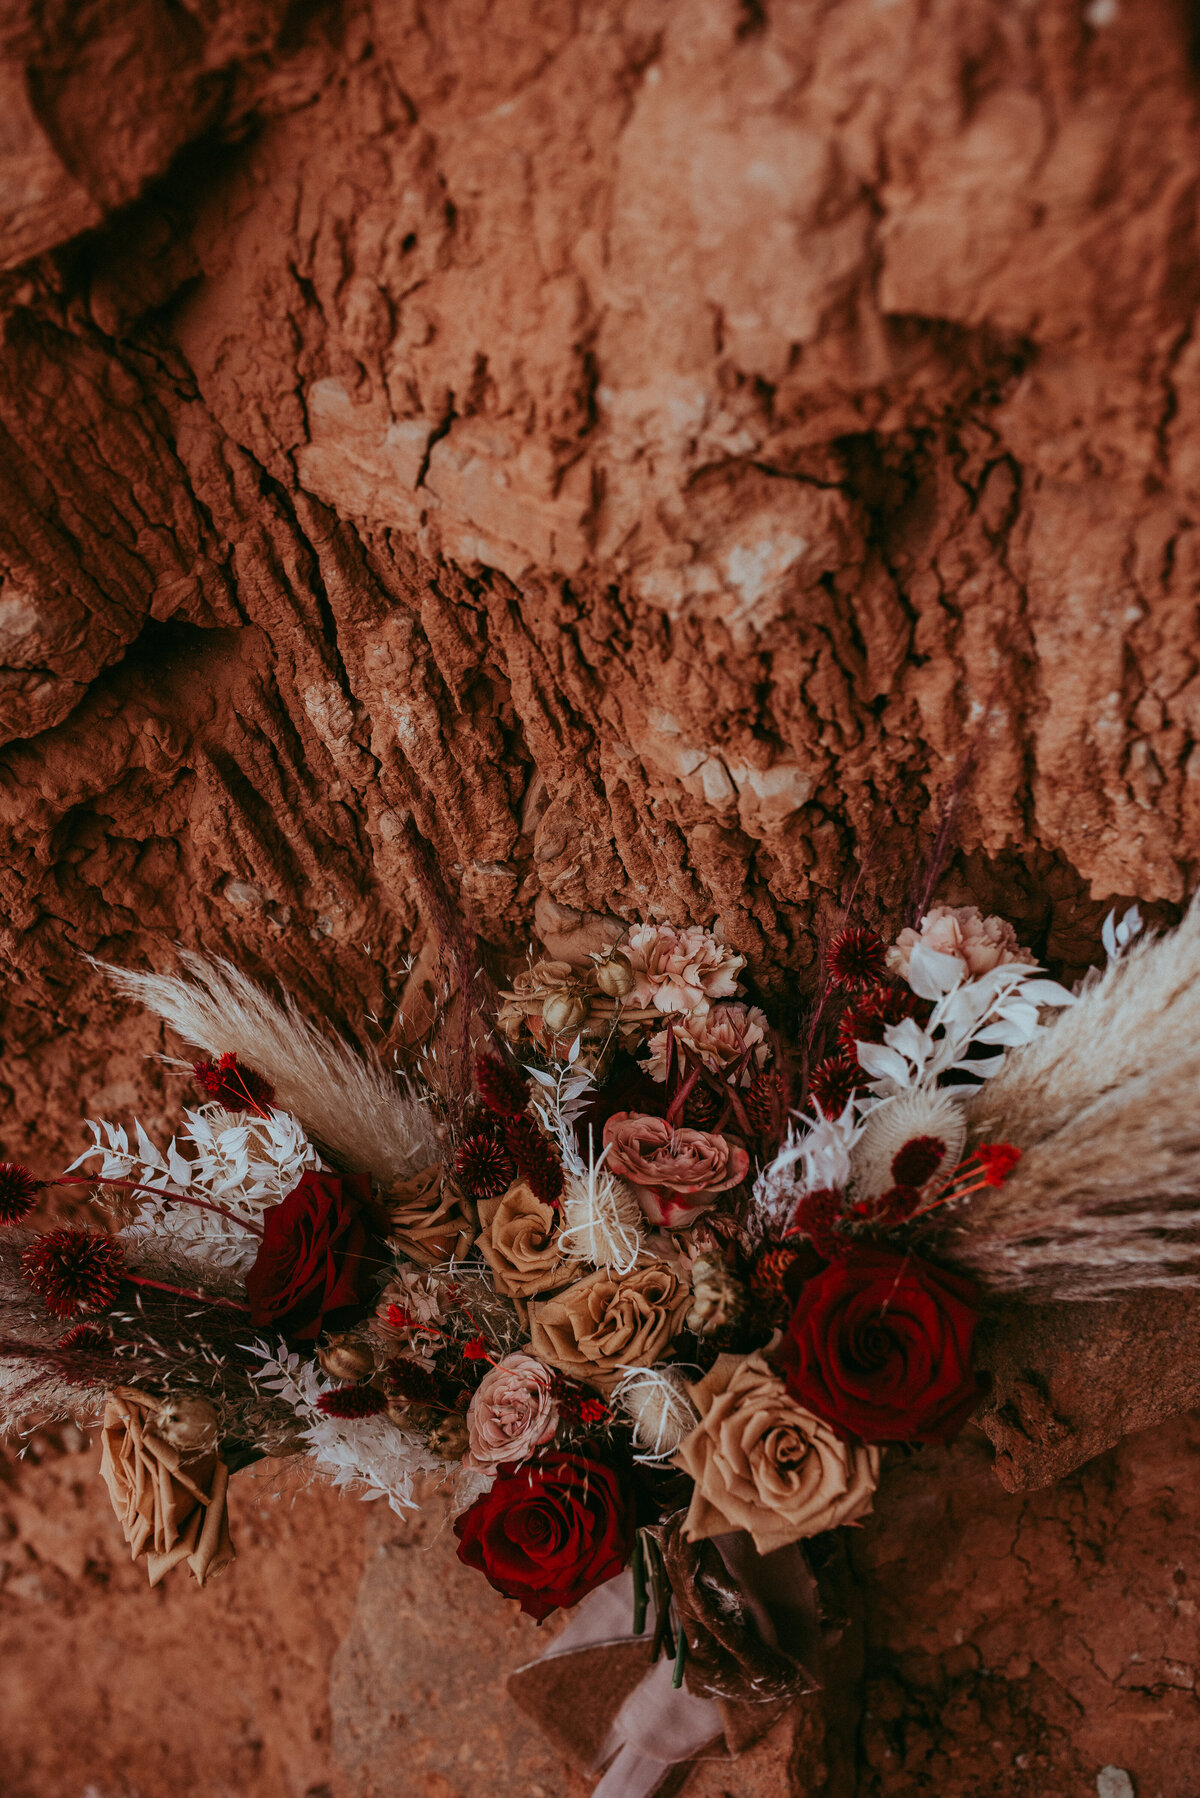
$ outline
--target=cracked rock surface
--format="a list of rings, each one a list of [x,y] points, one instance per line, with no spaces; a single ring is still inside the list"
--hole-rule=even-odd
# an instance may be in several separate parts
[[[166,1135],[179,1090],[147,1053],[176,1046],[114,1005],[82,956],[168,967],[177,942],[230,954],[362,1039],[393,1015],[429,929],[432,868],[498,960],[642,916],[724,921],[766,999],[786,1016],[857,867],[896,911],[934,834],[937,799],[968,774],[945,898],[998,910],[1067,979],[1096,954],[1104,911],[1132,897],[1166,919],[1196,884],[1200,819],[1200,381],[1196,33],[1176,1],[702,0],[357,0],[13,1],[0,35],[0,700],[0,1150],[48,1168],[78,1151],[80,1117],[136,1111]],[[1200,1402],[1194,1305],[1176,1299],[1000,1321],[986,1346],[997,1485],[978,1436],[934,1477],[927,1456],[893,1471],[859,1556],[868,1602],[864,1792],[1091,1792],[1103,1766],[1129,1769],[1139,1797],[1176,1790],[1155,1742],[1188,1742],[1195,1646],[1183,1579],[1170,1631],[1128,1596],[1191,1527],[1173,1494],[1195,1448],[1181,1412]],[[1006,1547],[980,1608],[1029,1644],[960,1660],[942,1624],[1018,1514],[1068,1546],[1024,1563]],[[804,1715],[762,1750],[765,1787],[841,1776]],[[52,1599],[136,1633],[131,1586],[87,1587],[85,1564]],[[157,1798],[158,1761],[123,1747],[103,1798]],[[323,1692],[335,1630],[310,1615],[306,1679]],[[1076,1628],[1071,1607],[1087,1580],[1121,1622]],[[17,1732],[11,1784],[60,1777]]]

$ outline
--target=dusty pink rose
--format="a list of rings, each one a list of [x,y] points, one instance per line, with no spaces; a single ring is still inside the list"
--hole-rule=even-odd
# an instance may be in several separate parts
[[[716,1074],[738,1062],[748,1047],[754,1051],[741,1083],[749,1085],[752,1067],[765,1065],[772,1052],[766,1038],[767,1020],[760,1008],[736,1002],[718,1004],[706,1012],[695,1013],[673,1027],[676,1042]],[[665,1028],[648,1038],[650,1057],[645,1067],[652,1078],[662,1081],[666,1078],[667,1032]]]
[[[532,1356],[518,1352],[505,1356],[489,1370],[474,1393],[467,1415],[469,1446],[463,1464],[484,1472],[495,1472],[502,1464],[518,1464],[529,1458],[535,1449],[553,1439],[558,1420],[558,1409],[551,1394],[548,1368]]]
[[[746,959],[729,951],[712,932],[694,925],[681,930],[669,925],[647,924],[636,927],[623,947],[636,977],[631,998],[638,1006],[652,1006],[665,1013],[691,1014],[705,1011],[713,1000],[737,995],[737,975]]]
[[[605,1123],[604,1136],[610,1171],[634,1184],[643,1212],[654,1225],[670,1229],[685,1229],[714,1204],[717,1194],[743,1181],[750,1165],[747,1150],[723,1136],[690,1129],[675,1129],[663,1118],[624,1112],[615,1114]]]
[[[919,941],[935,952],[959,959],[969,979],[978,977],[1001,965],[1016,962],[1034,963],[1032,952],[1019,946],[1012,926],[1005,920],[995,916],[984,917],[976,907],[935,906],[922,920],[920,932],[907,927],[887,954],[887,963],[890,970],[907,980],[913,950]]]

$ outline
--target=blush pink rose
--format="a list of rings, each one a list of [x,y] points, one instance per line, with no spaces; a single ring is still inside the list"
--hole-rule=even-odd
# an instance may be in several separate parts
[[[715,1004],[707,1013],[694,1013],[673,1027],[676,1042],[713,1072],[718,1074],[739,1061],[748,1048],[753,1051],[749,1065],[742,1077],[742,1085],[749,1085],[753,1068],[764,1066],[772,1052],[766,1037],[768,1022],[761,1009],[739,1002]],[[650,1053],[645,1069],[658,1082],[666,1079],[667,1032],[664,1028],[648,1038]]]
[[[608,1168],[635,1186],[644,1215],[656,1226],[671,1229],[685,1229],[715,1204],[718,1193],[740,1184],[749,1170],[748,1151],[720,1135],[689,1129],[675,1129],[663,1118],[625,1112],[613,1114],[604,1126],[604,1142],[608,1150]]]
[[[997,916],[984,917],[976,907],[935,906],[922,920],[920,930],[904,929],[886,957],[889,970],[907,981],[913,950],[919,941],[935,952],[960,960],[968,978],[977,978],[1002,965],[1019,962],[1032,964],[1035,959],[1030,951],[1019,946],[1013,926]]]
[[[528,1459],[536,1449],[552,1439],[558,1423],[558,1408],[552,1396],[549,1370],[534,1357],[519,1352],[506,1355],[488,1371],[473,1395],[467,1415],[469,1446],[464,1465],[493,1474],[501,1465],[518,1464]]]
[[[737,976],[746,959],[728,950],[712,932],[694,925],[681,929],[668,925],[645,924],[632,929],[624,948],[636,978],[631,997],[640,1007],[652,1006],[665,1013],[690,1014],[705,1011],[713,1000],[733,996],[738,992]]]

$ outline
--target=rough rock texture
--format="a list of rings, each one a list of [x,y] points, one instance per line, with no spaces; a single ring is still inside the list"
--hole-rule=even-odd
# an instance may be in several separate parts
[[[968,774],[947,895],[1004,910],[1060,973],[1079,970],[1113,899],[1136,896],[1167,916],[1195,883],[1200,816],[1198,174],[1195,25],[1179,0],[842,0],[438,0],[14,1],[0,26],[0,458],[0,1151],[59,1162],[85,1112],[172,1116],[170,1076],[141,1063],[160,1035],[119,1013],[81,955],[166,965],[176,940],[231,952],[361,1035],[390,1021],[446,892],[499,958],[611,916],[720,917],[784,1011],[857,868],[897,916],[934,832],[938,799]],[[988,1427],[1010,1487],[1042,1483],[1197,1396],[1190,1309],[1153,1305],[996,1333]],[[1113,1552],[1136,1557],[1102,1476],[1076,1478]],[[963,1515],[1062,1501],[1008,1498],[975,1474],[954,1493]],[[1011,1678],[1000,1736],[1049,1710],[1024,1676]],[[887,1703],[938,1709],[943,1689],[916,1678]],[[1084,1726],[1069,1704],[1045,1725],[1085,1746]],[[1097,1370],[1122,1388],[1109,1420],[1098,1406]],[[1012,1769],[966,1791],[1025,1791]],[[1113,1461],[1136,1483],[1140,1445]]]

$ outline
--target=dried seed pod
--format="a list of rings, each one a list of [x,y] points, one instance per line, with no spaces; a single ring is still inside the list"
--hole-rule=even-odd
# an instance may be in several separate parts
[[[634,972],[629,958],[620,951],[612,951],[608,958],[597,963],[595,978],[598,989],[606,996],[615,999],[624,998],[631,992],[635,983]]]
[[[686,1318],[686,1327],[700,1335],[713,1334],[740,1321],[746,1307],[746,1295],[743,1285],[722,1262],[702,1255],[692,1263],[693,1301]]]
[[[560,1035],[577,1028],[586,1021],[589,1009],[586,999],[580,995],[566,990],[550,992],[543,1003],[542,1018],[547,1029],[554,1035]]]
[[[431,1450],[445,1461],[459,1461],[469,1446],[469,1435],[465,1420],[457,1415],[448,1414],[441,1417],[427,1432],[427,1442]]]
[[[331,1378],[344,1383],[358,1383],[371,1377],[375,1369],[375,1357],[369,1344],[361,1338],[353,1335],[343,1334],[331,1338],[318,1350],[317,1359],[320,1366]]]
[[[386,1412],[389,1422],[410,1431],[425,1431],[435,1426],[444,1415],[436,1407],[409,1400],[399,1395],[388,1397]]]
[[[200,1393],[183,1391],[168,1394],[160,1403],[148,1426],[154,1434],[174,1448],[191,1452],[213,1447],[219,1436],[218,1414],[211,1402]]]

